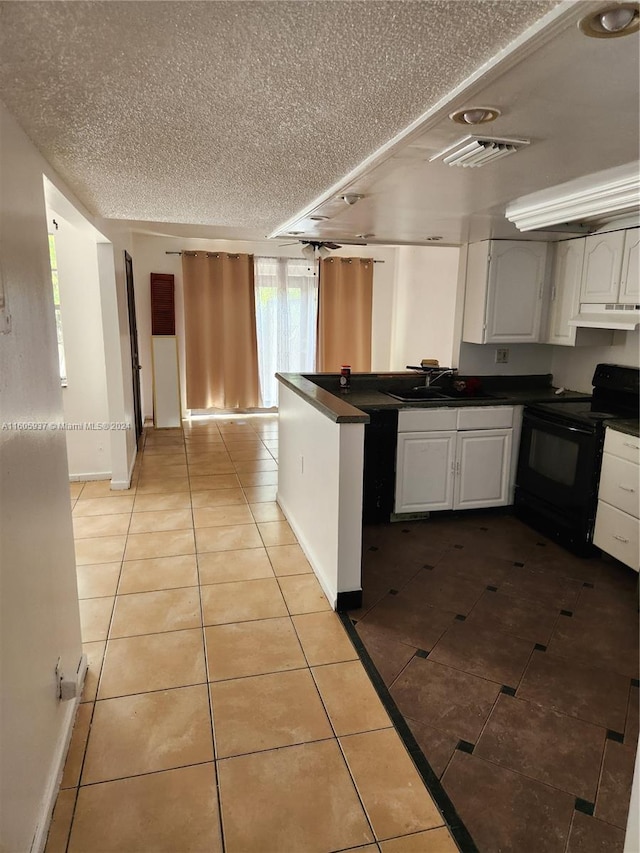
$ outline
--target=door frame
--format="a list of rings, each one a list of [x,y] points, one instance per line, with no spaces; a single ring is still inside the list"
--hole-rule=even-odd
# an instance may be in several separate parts
[[[133,268],[133,261],[128,252],[124,250],[125,273],[126,281],[131,357],[134,416],[136,436],[136,446],[139,450],[143,427],[140,381],[140,373],[141,367],[139,359],[139,351],[137,330]]]

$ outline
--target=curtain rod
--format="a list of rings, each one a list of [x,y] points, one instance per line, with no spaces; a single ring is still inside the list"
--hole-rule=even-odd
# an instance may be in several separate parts
[[[187,251],[195,253],[199,250],[181,250],[182,251],[165,251],[165,255],[177,255],[181,256]],[[385,263],[385,261],[380,259],[371,259],[373,263]],[[220,252],[225,253],[225,250],[219,250],[219,252],[208,252],[208,254],[216,254]],[[237,253],[232,253],[226,252],[228,254],[235,254]],[[304,261],[304,258],[300,259]],[[207,251],[205,250],[200,250],[201,251]],[[340,256],[334,256],[337,257],[342,257]],[[296,259],[295,257],[291,259]]]

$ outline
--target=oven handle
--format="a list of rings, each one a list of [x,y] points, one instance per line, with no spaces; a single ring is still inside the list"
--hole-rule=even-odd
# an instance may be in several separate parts
[[[585,435],[592,436],[596,433],[592,430],[580,428],[558,423],[557,421],[547,420],[538,416],[525,411],[523,418],[524,419],[531,423],[546,427],[556,427],[563,431],[568,431]]]

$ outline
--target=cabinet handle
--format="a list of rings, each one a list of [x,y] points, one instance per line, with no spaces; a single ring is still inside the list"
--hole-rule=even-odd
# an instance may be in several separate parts
[[[539,293],[538,298],[541,299],[543,298],[544,284],[544,282],[541,282],[539,288]]]
[[[631,448],[635,450],[639,450],[640,448],[640,446],[634,444],[630,442],[623,442],[623,445],[627,447]]]
[[[635,489],[631,487],[624,486],[620,484],[618,484],[618,487],[623,490],[627,492],[634,493],[635,491]]]
[[[555,301],[556,299],[556,288],[555,283],[552,287],[551,296],[551,301]]]
[[[459,477],[461,468],[460,467],[460,461],[457,461],[456,464],[456,473]]]
[[[624,543],[628,543],[629,541],[629,539],[615,534],[613,534],[613,538],[620,541]]]

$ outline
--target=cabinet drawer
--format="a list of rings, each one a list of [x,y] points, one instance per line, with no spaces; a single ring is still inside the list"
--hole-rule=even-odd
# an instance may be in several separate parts
[[[597,511],[593,544],[638,572],[640,565],[640,523],[637,519],[599,500]]]
[[[606,429],[604,451],[611,454],[636,463],[640,464],[640,438],[608,428]]]
[[[401,409],[398,414],[398,432],[421,432],[456,429],[458,409],[454,408],[436,408],[432,409]]]
[[[603,461],[598,495],[599,499],[638,518],[640,517],[640,488],[639,481],[640,465],[605,452],[603,457]]]
[[[457,430],[467,430],[501,428],[510,428],[513,424],[513,407],[507,406],[492,407],[462,408],[458,409]]]

